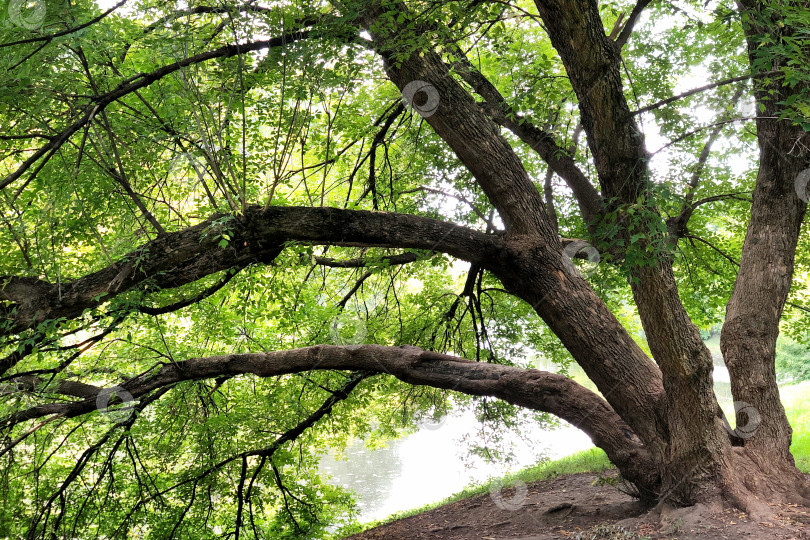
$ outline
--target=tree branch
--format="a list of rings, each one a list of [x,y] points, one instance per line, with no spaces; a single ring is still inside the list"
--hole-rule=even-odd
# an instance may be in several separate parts
[[[429,48],[403,59],[394,54],[398,42],[408,35],[421,30],[413,30],[396,21],[414,20],[415,16],[402,1],[384,2],[378,0],[368,5],[358,21],[372,36],[374,49],[384,60],[386,72],[412,106],[447,144],[473,176],[503,220],[508,233],[521,236],[530,235],[553,244],[557,234],[552,229],[541,198],[522,163],[509,144],[499,133],[497,127],[482,111],[474,99],[453,77],[438,53]],[[427,110],[418,105],[427,94]],[[384,25],[377,24],[381,18],[392,19]]]
[[[554,414],[586,432],[597,446],[604,449],[613,463],[622,470],[646,471],[629,481],[646,485],[655,474],[646,451],[630,428],[602,398],[567,377],[537,370],[475,362],[456,357],[425,351],[415,347],[388,347],[373,345],[344,347],[320,345],[312,347],[274,352],[241,354],[197,358],[171,363],[132,379],[122,385],[136,399],[153,391],[185,381],[249,374],[263,377],[330,369],[389,374],[407,383],[451,390],[471,395],[496,397],[516,405]],[[73,418],[96,409],[95,398],[79,402],[41,405],[8,417],[3,424],[10,425],[45,416],[57,415]]]
[[[706,141],[696,164],[693,169],[692,175],[687,185],[687,192],[683,206],[679,215],[672,219],[668,220],[667,224],[671,234],[676,237],[682,235],[685,231],[686,226],[695,209],[694,198],[703,171],[710,155],[711,149],[714,143],[722,132],[723,124],[716,126],[712,131]],[[743,92],[743,88],[739,88],[735,93],[731,100],[731,108],[735,107]]]
[[[271,458],[275,452],[285,444],[296,440],[302,434],[326,416],[330,415],[334,407],[337,403],[346,399],[359,383],[369,377],[370,373],[354,373],[340,389],[333,391],[318,409],[314,411],[292,428],[286,431],[269,445],[263,448],[246,451],[218,462],[192,477],[174,484],[150,497],[138,501],[125,517],[116,533],[121,530],[131,517],[141,506],[154,500],[185,484],[197,482],[203,478],[221,469],[231,462],[249,457],[261,457],[259,468],[263,466],[267,459]]]
[[[289,241],[309,244],[416,249],[441,252],[476,263],[485,268],[496,267],[503,258],[502,241],[498,237],[448,223],[406,214],[303,207],[271,207],[265,210],[253,205],[240,217],[216,215],[197,225],[159,237],[141,246],[107,267],[79,278],[55,284],[34,278],[0,275],[0,298],[9,304],[0,306],[0,319],[5,325],[2,335],[16,334],[47,320],[61,317],[72,319],[124,292],[144,285],[147,281],[152,289],[175,288],[227,269],[240,268],[252,263],[271,263]]]
[[[310,35],[310,30],[302,30],[278,37],[242,44],[227,45],[216,49],[195,55],[162,67],[149,73],[142,73],[124,81],[111,91],[93,98],[84,108],[84,112],[79,118],[31,155],[15,170],[0,181],[1,190],[18,179],[38,161],[44,157],[48,158],[64,144],[68,139],[91,121],[98,113],[117,100],[142,88],[146,87],[168,75],[186,67],[218,58],[228,58],[249,52],[275,47],[281,47],[295,41],[305,39]]]
[[[461,58],[454,65],[460,75],[485,101],[485,108],[487,112],[496,123],[508,129],[522,141],[535,151],[547,163],[551,170],[563,179],[573,192],[578,202],[583,219],[587,223],[592,222],[602,208],[602,197],[575,163],[571,153],[559,146],[552,135],[536,126],[511,108],[495,86],[469,62],[468,58],[459,52]]]
[[[652,104],[646,106],[632,112],[633,116],[659,108],[668,104],[701,92],[729,84],[747,80],[754,78],[759,78],[780,73],[782,70],[773,70],[763,73],[749,74],[725,79],[702,86],[682,93]]]
[[[652,0],[639,0],[631,12],[623,28],[615,41],[616,46],[620,49],[623,48],[633,31],[636,23],[643,10],[650,4]]]
[[[388,255],[377,258],[372,257],[343,260],[319,256],[314,257],[317,265],[335,268],[362,268],[372,266],[376,263],[384,265],[397,265],[406,264],[417,261],[420,257],[417,253],[411,252],[408,252],[396,255]]]

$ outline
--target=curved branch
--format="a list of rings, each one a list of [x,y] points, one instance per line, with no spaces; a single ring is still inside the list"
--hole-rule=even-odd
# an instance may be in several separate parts
[[[463,79],[485,100],[485,107],[488,113],[496,123],[508,129],[522,141],[534,150],[549,166],[551,170],[563,179],[573,192],[580,207],[583,219],[587,223],[592,222],[602,208],[602,198],[575,162],[571,154],[557,143],[552,135],[536,126],[512,109],[495,86],[468,61],[467,57],[462,55],[454,65]]]
[[[142,305],[137,307],[137,310],[144,314],[153,315],[160,315],[170,313],[184,308],[199,302],[211,296],[228,284],[238,272],[241,268],[236,267],[232,269],[221,280],[192,297],[161,307],[154,307]]]
[[[670,234],[674,236],[678,236],[684,233],[686,226],[690,219],[697,205],[693,202],[695,194],[713,145],[722,132],[723,125],[718,125],[712,131],[704,144],[703,148],[696,164],[693,169],[693,173],[687,185],[688,189],[683,206],[678,216],[668,221],[667,225],[670,230]],[[743,93],[743,89],[741,86],[731,99],[731,109],[736,105]]]
[[[411,263],[417,261],[420,257],[417,253],[411,252],[407,252],[397,255],[389,255],[376,258],[371,257],[343,260],[319,256],[314,257],[317,265],[335,268],[363,268],[376,265],[375,263],[383,265],[399,265]]]
[[[0,275],[0,299],[9,304],[0,306],[0,321],[6,324],[0,335],[15,334],[34,327],[43,321],[62,317],[72,319],[126,291],[148,284],[151,289],[175,288],[227,269],[238,268],[257,262],[271,263],[288,242],[303,242],[308,244],[415,249],[440,252],[490,268],[496,267],[503,258],[502,242],[499,237],[441,221],[405,214],[305,207],[271,207],[265,210],[252,205],[239,217],[216,215],[199,224],[177,232],[169,233],[144,244],[107,267],[74,280],[55,284],[34,278]]]
[[[135,398],[184,381],[248,374],[267,377],[318,370],[347,370],[389,374],[407,383],[451,390],[471,395],[496,397],[516,405],[554,414],[586,432],[597,446],[604,449],[611,460],[628,480],[644,489],[654,485],[656,475],[648,454],[635,434],[604,399],[565,376],[531,369],[475,362],[457,357],[425,351],[416,347],[390,347],[370,345],[344,347],[320,345],[311,347],[273,352],[238,354],[200,358],[165,364],[158,369],[132,379],[122,386]],[[6,420],[8,425],[49,415],[78,416],[96,409],[95,398],[79,402],[42,405],[17,414]]]
[[[405,26],[404,21],[416,19],[403,2],[382,2],[377,0],[368,5],[358,21],[373,38],[372,47],[384,60],[387,74],[409,103],[447,144],[474,177],[500,215],[508,232],[520,236],[534,236],[552,244],[556,241],[556,231],[552,230],[542,199],[519,158],[493,122],[483,112],[469,92],[456,81],[438,53],[430,48],[402,59],[395,52],[398,42],[415,31]],[[429,111],[422,108],[418,101],[428,94]]]
[[[668,104],[701,92],[729,84],[747,80],[754,78],[759,78],[780,73],[782,70],[774,70],[766,72],[739,76],[725,79],[692,89],[682,93],[660,101],[643,107],[630,113],[635,116],[645,112],[659,108]]]
[[[637,21],[644,9],[650,4],[652,0],[639,0],[632,10],[624,26],[615,41],[616,46],[620,49],[624,47],[633,31]]]

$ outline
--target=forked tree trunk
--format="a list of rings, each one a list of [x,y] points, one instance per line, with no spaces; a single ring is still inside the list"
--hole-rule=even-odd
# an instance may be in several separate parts
[[[728,323],[723,332],[723,349],[728,355],[734,400],[750,402],[764,420],[745,451],[731,446],[746,441],[746,437],[730,436],[715,398],[712,381],[712,359],[679,299],[671,262],[664,253],[654,265],[633,269],[631,286],[651,351],[661,370],[664,389],[663,405],[667,428],[662,441],[650,442],[651,450],[657,444],[665,446],[663,454],[651,451],[658,461],[661,483],[659,499],[682,505],[724,498],[745,509],[764,513],[767,509],[756,499],[805,488],[789,453],[790,428],[778,395],[773,360],[778,324],[792,277],[793,258],[804,208],[793,187],[798,172],[808,166],[807,147],[802,134],[785,121],[759,125],[762,154],[753,211],[737,286],[729,306]],[[604,34],[600,13],[595,2],[572,0],[538,0],[536,4],[577,94],[583,124],[593,154],[604,196],[621,204],[635,205],[646,194],[649,172],[642,137],[628,108],[621,84],[619,47]],[[777,470],[793,481],[781,488],[769,473]],[[775,96],[771,96],[765,116],[778,116]],[[745,426],[749,420],[742,410],[738,415],[738,425]],[[779,27],[774,25],[748,31],[762,33]],[[763,5],[753,0],[748,8],[758,10]],[[585,316],[582,325],[596,322]]]
[[[639,486],[645,492],[655,491],[657,500],[681,505],[724,499],[755,513],[767,510],[756,497],[772,495],[776,489],[756,456],[735,447],[742,439],[729,431],[713,391],[712,358],[679,298],[672,261],[664,252],[652,264],[632,269],[631,287],[655,362],[646,357],[596,294],[567,262],[539,195],[513,151],[468,92],[458,84],[439,55],[432,51],[390,59],[399,39],[410,31],[393,24],[382,27],[373,23],[389,10],[397,11],[396,20],[411,21],[415,19],[403,3],[374,3],[364,8],[364,21],[393,81],[404,93],[411,83],[429,84],[439,96],[438,105],[424,119],[453,150],[505,220],[509,252],[498,266],[490,268],[513,294],[529,302],[595,383],[605,398],[645,445],[656,469],[655,474],[638,474],[625,462],[619,467],[629,476],[655,479],[653,485]],[[578,98],[582,122],[596,166],[603,197],[614,206],[645,204],[650,184],[648,159],[643,140],[623,95],[620,48],[605,35],[597,3],[586,0],[548,0],[535,2]],[[750,377],[763,379],[766,399],[758,402],[765,414],[774,414],[765,431],[776,435],[786,470],[793,466],[788,459],[789,430],[777,393],[770,360],[753,371]],[[791,229],[783,251],[793,254],[797,228],[795,207],[790,218],[776,226]],[[783,306],[789,275],[778,290],[768,292],[770,304]],[[765,156],[763,178],[792,173],[781,169]],[[742,280],[761,271],[760,266],[745,256]],[[753,381],[735,367],[732,371],[736,391]],[[745,349],[745,340],[732,339],[726,331],[726,349]],[[644,232],[645,222],[626,228],[625,237]],[[772,355],[773,345],[766,337],[759,345]],[[645,206],[652,216],[658,212],[653,203]],[[755,229],[763,225],[760,219],[751,222]],[[781,307],[772,314],[777,325]],[[733,319],[737,303],[729,307]],[[766,181],[757,192],[769,189]]]
[[[788,89],[778,78],[754,82],[758,116],[757,131],[760,150],[759,169],[754,192],[751,213],[734,290],[728,305],[721,337],[721,350],[731,378],[731,389],[735,401],[737,432],[741,437],[739,453],[754,463],[755,470],[749,483],[760,482],[757,491],[772,491],[772,497],[787,500],[808,496],[805,481],[797,472],[790,450],[792,431],[780,399],[775,370],[775,352],[780,320],[792,283],[796,248],[803,218],[807,209],[805,171],[810,172],[810,136],[788,120],[777,120],[783,110],[780,102],[807,90],[801,85]],[[749,22],[745,26],[752,63],[758,55],[759,35],[774,31],[778,22],[762,20],[766,12],[757,1],[744,1],[745,8],[760,25]],[[771,67],[776,70],[786,61],[777,57]],[[792,34],[794,29],[781,27],[779,34]],[[774,477],[779,479],[781,489],[773,489]]]
[[[679,505],[724,501],[761,515],[769,513],[765,500],[807,502],[807,485],[790,455],[791,430],[779,398],[773,359],[780,318],[790,289],[796,246],[806,206],[796,188],[796,177],[810,166],[809,136],[785,122],[766,120],[757,122],[762,158],[739,272],[722,333],[722,349],[730,372],[734,398],[752,408],[739,407],[736,433],[728,430],[713,391],[711,355],[680,299],[671,256],[663,250],[646,265],[632,268],[630,285],[654,360],[647,356],[567,258],[541,196],[518,157],[484,108],[458,81],[438,52],[429,49],[405,58],[397,54],[397,39],[415,29],[399,26],[417,19],[397,0],[361,3],[359,24],[367,28],[392,80],[404,92],[414,81],[432,86],[440,101],[425,119],[472,174],[507,226],[504,235],[491,235],[414,216],[320,208],[249,208],[233,223],[233,244],[225,250],[208,231],[214,220],[149,242],[151,255],[138,268],[114,265],[69,283],[65,290],[34,278],[6,278],[0,297],[15,308],[0,310],[12,331],[21,332],[48,318],[72,317],[140,284],[148,274],[163,288],[177,287],[224,269],[271,261],[289,240],[318,244],[414,248],[443,252],[472,262],[498,276],[508,291],[530,304],[597,386],[601,397],[562,377],[529,370],[466,361],[427,352],[370,346],[349,351],[337,347],[192,360],[125,383],[135,397],[176,382],[245,372],[267,377],[313,369],[359,369],[389,373],[411,384],[427,384],[477,395],[490,395],[565,418],[588,432],[647,500]],[[606,36],[595,0],[538,0],[536,4],[578,96],[582,122],[598,172],[602,201],[593,190],[582,189],[583,175],[574,175],[589,214],[641,205],[652,221],[659,218],[651,196],[647,153],[622,88],[620,46]],[[31,407],[16,422],[54,414],[79,415],[93,408],[93,400]],[[634,233],[656,242],[643,221],[624,228],[625,247]],[[767,91],[784,91],[776,82],[759,95],[767,116],[778,116],[777,99],[761,100]],[[61,388],[74,397],[88,398],[98,388]],[[21,358],[0,359],[0,375]],[[481,83],[479,91],[492,97],[493,89]],[[747,0],[748,9],[759,9],[759,1]],[[557,168],[571,172],[574,161]],[[539,132],[526,128],[524,140]]]

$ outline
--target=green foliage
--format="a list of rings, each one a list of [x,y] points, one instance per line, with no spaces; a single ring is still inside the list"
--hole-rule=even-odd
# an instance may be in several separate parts
[[[771,79],[765,77],[759,85],[764,111],[768,102],[774,102],[778,107],[778,120],[788,120],[810,133],[810,72],[806,61],[810,48],[808,44],[810,36],[810,15],[805,8],[783,0],[777,0],[766,4],[756,12],[745,12],[742,16],[743,23],[757,30],[753,39],[754,45],[752,69],[759,72],[774,72],[774,79],[779,79],[779,85],[773,85]],[[785,100],[777,86],[798,91],[791,92]],[[760,32],[760,28],[776,28],[775,32]]]
[[[804,344],[793,342],[788,339],[782,339],[777,342],[776,359],[776,371],[781,380],[796,382],[810,380],[810,347]]]
[[[54,285],[67,302],[75,280],[116,263],[139,273],[156,253],[139,247],[161,235],[149,216],[170,234],[215,218],[196,240],[211,245],[211,255],[235,248],[235,231],[246,206],[311,206],[399,212],[440,219],[490,232],[501,225],[484,193],[458,159],[416,113],[396,110],[402,98],[356,28],[362,3],[292,2],[263,7],[253,4],[138,0],[79,30],[55,35],[102,15],[95,3],[45,1],[41,27],[21,26],[5,3],[0,13],[0,177],[4,177],[75,120],[92,114],[92,121],[0,195],[0,275],[41,279]],[[332,485],[317,470],[319,455],[357,436],[377,445],[415,429],[417,420],[441,416],[452,404],[449,392],[411,386],[382,375],[366,379],[326,417],[266,458],[241,453],[268,449],[346,383],[347,373],[315,371],[270,379],[250,375],[184,382],[140,402],[123,424],[102,413],[56,418],[28,434],[28,424],[4,431],[2,444],[21,442],[0,457],[0,536],[75,538],[219,538],[233,534],[243,490],[242,529],[263,538],[326,537],[333,526],[349,525],[356,510],[352,495]],[[38,376],[30,388],[14,392],[0,379],[0,421],[28,408],[71,399],[56,392],[62,382],[111,387],[187,358],[294,348],[326,343],[352,344],[359,334],[342,331],[362,327],[362,343],[415,346],[477,360],[581,375],[567,350],[529,305],[511,296],[491,274],[474,272],[467,290],[469,266],[444,255],[424,251],[409,265],[390,265],[385,258],[402,250],[291,243],[269,264],[248,264],[163,291],[152,280],[111,299],[105,284],[93,291],[98,304],[73,319],[49,319],[0,343],[0,357],[27,355],[7,376]],[[686,186],[705,141],[699,131],[649,159],[654,174],[647,194],[632,204],[611,204],[592,238],[569,191],[554,180],[554,199],[562,237],[589,238],[608,263],[614,246],[628,250],[618,265],[599,264],[586,278],[643,349],[648,350],[626,278],[665,253],[675,261],[681,296],[692,319],[711,336],[721,319],[741,251],[754,175],[752,123],[726,126],[696,189]],[[448,75],[461,82],[456,62],[462,49],[523,119],[546,129],[562,148],[570,149],[591,183],[599,185],[584,139],[574,145],[575,128],[581,121],[567,72],[528,3],[413,1],[409,17],[387,12],[377,23],[395,63],[434,50],[448,63]],[[672,96],[690,72],[704,70],[714,79],[742,75],[749,69],[741,25],[780,22],[796,32],[761,39],[755,69],[781,68],[780,84],[793,89],[807,85],[807,13],[779,1],[764,21],[738,20],[725,8],[705,12],[700,1],[649,7],[649,31],[637,32],[625,48],[628,99],[637,107]],[[655,110],[642,118],[647,137],[675,140],[706,125],[706,116],[730,115],[735,87],[723,86]],[[95,110],[97,96],[217,48],[295,32],[303,21],[320,20],[306,40],[191,64]],[[477,412],[489,437],[469,444],[469,453],[508,458],[502,430],[552,420],[491,399],[459,399]],[[808,377],[807,313],[788,309],[784,329],[797,343],[780,343],[778,370],[797,380]],[[591,452],[520,473],[523,481],[608,466],[603,453]],[[689,235],[674,245],[666,240],[666,224],[690,193],[697,199],[717,198],[697,208],[688,225]],[[541,191],[547,166],[527,144],[509,140]],[[771,96],[792,122],[807,122],[805,94],[784,100]],[[606,31],[636,3],[632,1],[600,2]],[[793,449],[806,471],[810,443],[798,429]],[[327,268],[316,261],[365,259],[363,268]],[[797,276],[807,276],[810,258],[806,249],[797,254]],[[0,313],[17,313],[21,306],[0,299]],[[800,283],[790,298],[800,304],[807,291]],[[149,315],[147,310],[180,305],[167,314]]]

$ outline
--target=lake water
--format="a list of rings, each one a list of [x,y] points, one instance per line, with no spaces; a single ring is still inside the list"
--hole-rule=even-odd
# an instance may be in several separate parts
[[[353,440],[344,452],[347,460],[337,461],[333,452],[321,458],[320,469],[333,477],[333,482],[351,490],[356,494],[360,513],[357,521],[364,522],[383,518],[395,512],[416,508],[439,500],[458,492],[472,483],[480,483],[535,464],[545,459],[553,460],[593,447],[590,438],[581,431],[565,423],[554,430],[538,424],[511,436],[515,458],[510,464],[486,463],[483,459],[470,457],[469,446],[461,441],[464,436],[476,437],[482,428],[472,411],[453,413],[438,424],[425,426],[416,432],[401,439],[390,441],[385,449],[369,450],[361,440]],[[733,411],[728,370],[722,365],[714,365],[715,391],[722,406],[730,405]]]
[[[333,476],[333,482],[357,493],[361,522],[383,518],[395,512],[414,508],[437,501],[460,491],[471,483],[479,483],[537,463],[543,459],[556,459],[593,446],[588,436],[567,424],[556,429],[545,429],[539,425],[512,438],[515,457],[511,464],[487,463],[482,458],[470,458],[467,444],[460,441],[466,435],[474,436],[482,427],[470,410],[448,416],[439,424],[429,426],[401,439],[390,441],[386,448],[374,450],[367,449],[363,441],[355,440],[345,449],[346,461],[336,461],[334,452],[321,459],[321,470]]]

